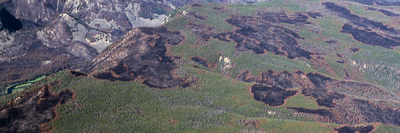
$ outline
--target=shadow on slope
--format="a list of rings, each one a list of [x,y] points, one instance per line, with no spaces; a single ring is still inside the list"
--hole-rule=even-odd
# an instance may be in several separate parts
[[[5,9],[0,6],[0,19],[2,26],[0,24],[1,28],[0,26],[0,31],[5,30],[3,29],[7,29],[10,32],[14,32],[22,28],[22,24],[21,21],[20,21],[13,16]]]

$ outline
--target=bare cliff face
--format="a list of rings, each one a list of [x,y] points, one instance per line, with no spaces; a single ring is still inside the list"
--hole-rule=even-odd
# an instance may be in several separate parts
[[[64,1],[62,0],[42,0],[38,1],[26,0],[11,0],[13,1],[9,1],[2,3],[2,6],[8,10],[13,16],[21,21],[26,29],[33,29],[37,27],[42,27],[44,26],[51,21],[53,17],[62,12],[63,12]]]

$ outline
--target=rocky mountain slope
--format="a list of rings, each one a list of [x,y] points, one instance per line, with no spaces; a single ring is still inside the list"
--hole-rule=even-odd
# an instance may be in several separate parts
[[[43,75],[47,75],[66,68],[81,69],[88,62],[92,61],[93,58],[107,47],[118,40],[129,31],[137,27],[153,27],[160,26],[172,11],[177,8],[188,4],[197,3],[219,3],[223,4],[248,2],[245,0],[233,1],[191,0],[187,1],[173,0],[139,0],[117,1],[104,0],[100,1],[96,0],[50,0],[40,1],[18,0],[4,0],[0,2],[1,15],[0,16],[1,23],[0,28],[0,69],[3,73],[0,77],[0,87],[4,91],[8,85],[34,79]]]
[[[400,74],[399,45],[399,21],[400,7],[398,2],[376,1],[315,1],[301,0],[285,1],[275,0],[250,4],[234,4],[228,5],[196,3],[187,5],[174,9],[172,5],[180,5],[175,1],[169,1],[169,8],[163,7],[163,3],[146,1],[138,5],[125,3],[126,8],[121,8],[118,3],[104,5],[104,10],[93,10],[103,6],[87,4],[83,8],[64,6],[63,10],[72,9],[67,13],[61,13],[45,26],[32,35],[15,40],[36,49],[26,49],[27,55],[52,56],[46,60],[29,56],[22,56],[14,59],[25,65],[41,63],[44,72],[69,65],[70,69],[61,71],[51,75],[21,92],[3,96],[0,100],[0,104],[7,104],[0,109],[0,122],[14,127],[0,126],[1,131],[23,131],[86,132],[90,131],[107,132],[181,132],[185,131],[200,132],[340,132],[395,132],[400,130],[400,101],[399,78]],[[155,21],[162,16],[160,8],[168,12],[164,24],[158,27],[134,27],[133,22],[138,24],[145,21],[132,22],[129,18],[123,21],[116,14],[112,15],[105,13],[113,11],[123,12],[128,16],[127,7],[135,9],[151,3],[154,16],[141,16],[146,21]],[[47,116],[43,119],[35,118],[39,123],[30,127],[12,123],[32,123],[26,112],[27,107],[38,107],[36,113]],[[14,32],[2,31],[8,35],[15,35],[23,31],[28,33],[24,26],[34,23],[33,29],[38,28],[43,20],[26,20]],[[3,66],[17,66],[11,57]],[[107,22],[93,17],[104,17],[110,15]],[[91,43],[93,37],[104,37],[100,41],[96,39]],[[37,41],[25,41],[30,38],[38,37]],[[54,54],[38,54],[46,51]],[[22,59],[33,59],[32,63]],[[228,3],[223,1],[214,3]],[[48,103],[52,106],[42,105]]]

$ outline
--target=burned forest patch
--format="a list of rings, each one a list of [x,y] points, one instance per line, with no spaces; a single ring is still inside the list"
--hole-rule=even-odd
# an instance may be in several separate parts
[[[359,29],[349,24],[345,24],[342,28],[343,30],[340,32],[351,34],[355,40],[357,40],[365,44],[369,44],[375,46],[380,46],[386,48],[391,49],[394,47],[400,46],[400,41],[396,40],[386,37],[374,32],[371,32]]]
[[[346,63],[346,61],[344,60],[338,60],[335,62],[342,64]]]
[[[398,126],[400,126],[400,110],[395,108],[384,106],[366,101],[367,100],[353,99],[348,99],[343,102],[341,102],[339,106],[335,107],[335,110],[339,112],[339,117],[343,124],[347,124],[352,125],[365,123],[380,122],[386,124],[390,124]]]
[[[389,11],[383,9],[379,9],[368,7],[366,10],[378,11],[386,15],[387,16],[393,17],[397,17],[400,16],[400,15]]]
[[[262,20],[256,18],[245,16],[232,16],[232,18],[224,21],[239,28],[234,32],[229,35],[230,39],[237,43],[236,48],[237,51],[244,51],[251,50],[257,54],[262,54],[266,51],[273,52],[274,54],[281,55],[288,57],[289,59],[293,59],[297,57],[303,57],[311,60],[312,53],[301,48],[297,40],[295,39],[304,39],[295,32],[291,30],[281,26],[277,26]]]
[[[336,95],[338,94],[334,94],[338,92],[348,95],[352,95],[371,98],[382,99],[387,99],[398,100],[398,98],[396,95],[389,92],[384,89],[374,85],[367,83],[354,81],[342,80],[335,79],[316,73],[308,73],[306,76],[312,83],[315,87],[310,87],[314,89],[310,89],[320,93],[316,90],[320,89],[325,93],[328,95],[332,94]],[[324,96],[314,96],[315,98],[322,97]],[[342,96],[338,96],[342,98],[335,98],[338,99],[345,98]],[[379,93],[377,94],[372,94],[374,93]]]
[[[213,67],[213,64],[208,62],[207,60],[201,57],[195,56],[190,58],[191,60],[196,62],[207,68],[209,68]]]
[[[190,7],[202,7],[204,5],[200,4],[196,4],[198,3],[194,4]]]
[[[288,14],[284,13],[274,13],[264,12],[260,12],[259,11],[258,16],[260,16],[262,20],[264,20],[275,23],[280,23],[297,24],[311,24],[311,22],[307,22],[308,18],[308,16],[301,13],[290,14],[290,17]],[[317,14],[312,14],[312,13],[310,14],[314,17],[321,16],[323,15]]]
[[[340,17],[342,17],[348,20],[355,25],[367,28],[377,29],[388,32],[396,32],[396,30],[387,26],[380,22],[376,22],[368,19],[367,18],[359,17],[358,15],[352,14],[350,10],[344,7],[340,6],[337,5],[331,2],[327,2],[323,3],[326,7],[327,8],[330,10],[338,13]]]
[[[350,48],[351,51],[353,52],[357,52],[361,49],[355,47],[354,48]]]
[[[332,44],[337,44],[339,42],[336,40],[328,40],[330,41],[326,41],[325,43]]]
[[[317,17],[323,17],[323,15],[321,13],[317,12],[307,12],[308,15],[313,18],[317,19]]]
[[[284,104],[286,99],[290,97],[295,95],[298,91],[296,90],[289,90],[290,88],[301,87],[301,83],[297,81],[297,80],[294,76],[294,75],[286,71],[279,72],[275,72],[272,70],[268,70],[268,71],[261,73],[261,77],[252,77],[250,72],[248,71],[244,71],[239,74],[236,78],[237,80],[247,82],[255,82],[255,83],[251,88],[251,92],[255,100],[259,101],[271,106],[279,106]]]
[[[303,95],[308,96],[310,96],[318,100],[315,101],[317,102],[319,106],[324,106],[330,108],[334,107],[336,104],[332,101],[335,99],[342,99],[346,96],[343,94],[342,94],[335,92],[331,92],[324,89],[311,89],[307,88],[302,90]]]
[[[377,0],[376,0],[350,0],[350,1],[359,3],[369,5],[374,5],[374,4],[382,6],[400,6],[400,2],[394,1]]]
[[[365,126],[356,126],[358,127],[345,126],[338,128],[333,129],[336,131],[338,131],[338,133],[357,133],[355,132],[363,133],[368,133],[372,132],[374,128],[373,125],[369,125]]]
[[[269,86],[287,89],[299,87],[301,87],[303,86],[301,82],[292,74],[287,71],[274,72],[274,71],[270,69],[265,72],[262,72],[260,76],[258,77],[252,77],[250,71],[244,71],[238,74],[236,78],[237,80],[245,82],[254,82],[258,84],[271,85]]]
[[[237,80],[247,82],[256,82],[251,87],[250,91],[254,99],[271,106],[279,106],[285,104],[285,99],[286,99],[298,93],[298,90],[287,90],[290,88],[299,88],[304,96],[316,99],[317,105],[329,108],[327,109],[310,109],[302,107],[286,107],[289,109],[297,111],[302,113],[306,113],[315,115],[315,119],[322,122],[341,124],[352,125],[375,122],[380,122],[386,124],[400,125],[400,110],[396,108],[390,107],[383,103],[382,104],[372,103],[368,101],[351,97],[354,95],[362,97],[368,96],[370,98],[383,99],[389,95],[385,90],[376,86],[370,84],[353,81],[341,80],[336,79],[320,74],[311,72],[306,74],[298,70],[295,75],[286,71],[276,72],[269,70],[267,72],[263,72],[260,77],[253,77],[249,71],[242,71],[236,78]],[[369,92],[374,92],[385,95],[385,97],[373,94],[369,96]],[[304,81],[299,81],[296,77],[301,76]],[[351,75],[345,74],[348,78]]]
[[[272,87],[287,88],[291,88],[300,87],[302,86],[300,82],[298,81],[297,80],[295,76],[287,71],[277,72],[275,72],[271,70],[267,70],[267,72],[263,72],[261,75],[261,79],[260,79],[259,83],[274,86]]]
[[[160,27],[156,28],[138,28],[128,33],[122,40],[123,41],[114,44],[98,56],[93,62],[89,70],[92,71],[91,76],[101,79],[106,79],[112,81],[139,81],[150,87],[157,88],[169,88],[178,86],[181,82],[185,81],[186,78],[174,76],[173,71],[178,67],[174,61],[174,58],[169,56],[167,53],[169,46],[178,44],[184,40],[184,36],[177,31],[170,31],[165,27]],[[109,65],[110,67],[106,69],[96,70]]]
[[[207,16],[204,16],[199,14],[195,12],[190,12],[186,15],[189,16],[195,19],[202,20],[207,20]]]
[[[345,58],[345,55],[341,54],[336,54],[337,56],[341,58]]]
[[[330,117],[328,118],[333,117],[334,117],[334,114],[330,111],[327,109],[309,109],[301,107],[287,107],[287,109],[289,109],[297,111],[303,113],[313,114],[317,114],[321,116]]]
[[[52,121],[57,115],[55,108],[59,105],[67,103],[70,100],[74,98],[74,92],[70,90],[66,90],[62,91],[57,94],[53,94],[51,91],[52,84],[47,84],[42,87],[26,93],[0,108],[0,132],[39,132],[41,125]]]
[[[74,76],[76,77],[87,76],[87,74],[82,72],[78,71],[71,70],[70,73]]]
[[[204,43],[208,42],[211,38],[217,39],[221,41],[227,42],[231,42],[231,38],[230,40],[229,37],[232,33],[231,32],[219,33],[215,33],[214,31],[216,28],[208,26],[195,23],[191,22],[190,22],[185,25],[185,26],[191,29],[191,32],[195,34],[199,37],[199,42],[203,42]]]
[[[317,73],[309,73],[305,76],[313,83],[315,87],[310,86],[302,89],[303,95],[315,98],[318,105],[323,106],[330,108],[334,112],[332,117],[327,118],[324,114],[315,118],[320,121],[337,123],[338,124],[345,124],[352,125],[366,123],[377,122],[381,122],[387,124],[400,125],[399,114],[400,110],[392,107],[384,106],[381,104],[372,103],[365,100],[354,98],[349,97],[348,95],[354,95],[366,97],[364,96],[368,94],[368,92],[372,92],[385,95],[385,97],[383,97],[376,95],[368,95],[368,98],[373,98],[382,99],[390,95],[385,91],[381,88],[370,84],[351,81],[341,80],[334,79]],[[338,93],[339,90],[342,93]]]
[[[324,90],[313,88],[315,89],[303,90],[306,93],[303,95],[309,96],[311,93],[311,96],[317,99],[317,103],[321,106],[329,107],[329,109],[312,109],[293,107],[288,107],[288,109],[292,109],[303,113],[314,114],[317,120],[323,122],[334,123],[339,124],[354,125],[366,123],[379,122],[386,124],[392,124],[398,126],[400,125],[399,117],[400,118],[399,112],[400,113],[399,109],[394,108],[371,103],[365,100],[350,98],[343,94],[334,94],[337,92],[332,92]],[[331,102],[335,100],[337,102]]]
[[[252,82],[255,82],[259,80],[257,77],[252,77],[251,73],[249,72],[251,71],[244,71],[240,73],[236,76],[236,77],[235,79],[239,81],[246,82],[250,82],[248,83]]]
[[[362,42],[362,43],[376,46],[380,46],[385,48],[392,49],[392,48],[400,45],[400,37],[394,36],[392,35],[398,35],[400,32],[399,30],[393,28],[383,24],[382,22],[376,22],[359,16],[354,14],[348,9],[344,7],[336,5],[335,3],[330,2],[326,2],[322,4],[324,4],[326,8],[334,12],[338,13],[338,16],[342,17],[348,20],[353,24],[360,28],[354,27],[348,23],[343,26],[341,32],[351,34],[355,40]],[[368,10],[376,10],[381,12],[389,16],[398,16],[398,14],[395,14],[389,11],[378,9],[372,8],[368,8]]]
[[[192,22],[187,23],[185,26],[191,29],[191,32],[195,34],[200,38],[200,42],[206,43],[211,39],[215,39],[226,42],[236,42],[237,44],[235,47],[236,51],[248,51],[250,50],[257,54],[263,54],[267,52],[271,52],[277,55],[285,56],[290,59],[299,58],[303,57],[304,58],[311,59],[314,53],[303,49],[300,45],[297,40],[300,39],[305,39],[294,31],[289,29],[282,26],[275,25],[268,21],[277,22],[283,21],[292,24],[296,24],[300,23],[305,24],[310,24],[307,21],[308,17],[307,15],[299,14],[294,18],[287,16],[274,13],[258,13],[265,16],[264,20],[259,17],[244,16],[232,15],[231,18],[224,20],[228,23],[238,28],[232,32],[231,31],[219,33],[215,33],[216,28],[203,25]]]
[[[271,106],[277,106],[282,105],[285,103],[285,99],[286,99],[296,94],[299,91],[293,90],[287,90],[282,88],[269,86],[258,84],[256,84],[251,87],[251,93],[253,94],[253,98],[256,100],[264,103]]]

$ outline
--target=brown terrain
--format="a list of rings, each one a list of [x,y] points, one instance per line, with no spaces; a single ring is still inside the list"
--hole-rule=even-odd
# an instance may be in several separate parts
[[[258,83],[252,86],[251,91],[253,94],[255,100],[263,102],[271,106],[283,105],[285,99],[296,94],[297,91],[291,90],[285,90],[296,87],[299,87],[303,95],[312,97],[315,99],[319,106],[324,106],[329,109],[310,109],[299,107],[286,107],[288,108],[303,113],[314,114],[317,120],[323,122],[352,125],[375,122],[380,122],[385,124],[400,125],[399,117],[400,110],[398,109],[383,105],[384,101],[380,104],[372,103],[362,99],[352,98],[351,95],[356,95],[361,96],[369,92],[387,93],[385,90],[370,84],[356,82],[352,81],[338,80],[316,73],[309,73],[305,74],[299,71],[295,73],[296,76],[285,71],[276,73],[269,69],[267,72],[262,73],[262,78],[249,76],[247,71],[240,74],[237,78],[238,80],[248,82],[253,82]],[[367,98],[373,98],[380,99],[383,97],[376,97],[372,96]],[[357,93],[360,89],[364,91],[361,93]],[[354,131],[360,131],[365,129],[358,129]],[[306,76],[301,79],[297,77]],[[337,129],[345,131],[348,129]],[[305,81],[305,84],[302,84],[302,80]],[[345,91],[340,89],[346,89]]]
[[[167,30],[164,26],[158,28],[138,28],[128,33],[125,38],[109,47],[95,59],[87,70],[94,77],[101,79],[106,79],[112,81],[120,80],[121,81],[140,81],[151,87],[158,88],[167,88],[176,87],[186,79],[182,77],[176,77],[172,72],[178,67],[174,61],[174,57],[170,57],[167,53],[168,47],[172,45],[177,45],[184,40],[184,36],[181,35],[180,32]],[[109,68],[97,70],[105,65]]]
[[[260,101],[271,106],[277,106],[282,105],[286,102],[284,100],[296,94],[299,91],[291,90],[287,90],[277,87],[268,86],[259,84],[256,84],[251,87],[251,93],[253,94],[253,98],[258,101]]]
[[[176,8],[195,3],[209,3],[205,0],[169,0],[168,2],[157,0],[153,1],[135,0],[117,1],[103,0],[99,1],[95,0],[76,1],[70,0],[50,0],[38,1],[20,0],[16,1],[4,0],[0,0],[0,19],[1,23],[0,28],[0,70],[2,74],[0,77],[0,89],[4,89],[9,85],[17,83],[21,83],[44,75],[48,75],[67,68],[74,69],[83,69],[104,49],[124,36],[129,31],[137,27],[153,27],[160,26],[165,17]],[[213,3],[229,4],[232,1],[224,0],[220,0]],[[246,3],[248,0],[238,0],[237,3]],[[2,32],[6,35],[2,36]]]
[[[352,12],[344,7],[342,7],[330,2],[325,2],[327,3],[323,3],[326,7],[328,9],[339,14],[337,15],[348,20],[353,24],[359,27],[366,28],[364,29],[358,28],[353,26],[349,23],[344,25],[341,32],[351,34],[355,40],[357,40],[363,43],[372,45],[376,46],[380,46],[386,48],[391,49],[394,47],[399,46],[400,42],[400,37],[396,36],[392,36],[392,34],[396,34],[400,33],[399,30],[396,30],[380,22],[376,22],[356,15],[351,13]],[[378,31],[376,30],[378,30],[384,33],[378,33]]]
[[[76,71],[71,70],[70,73],[75,76],[77,77],[81,77],[82,76],[83,77],[88,75],[82,72]]]
[[[66,90],[62,91],[57,94],[53,94],[51,91],[51,87],[60,83],[56,80],[55,82],[47,84],[42,87],[38,88],[19,97],[7,104],[0,108],[0,132],[39,132],[41,126],[46,123],[50,122],[57,117],[56,109],[55,109],[58,105],[67,103],[70,100],[74,98],[74,93],[70,90]]]

